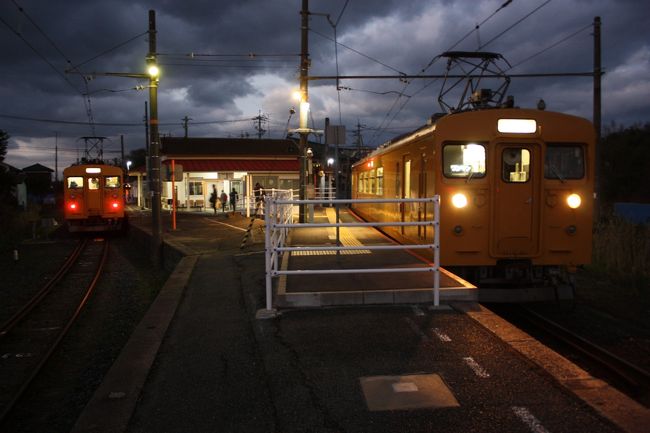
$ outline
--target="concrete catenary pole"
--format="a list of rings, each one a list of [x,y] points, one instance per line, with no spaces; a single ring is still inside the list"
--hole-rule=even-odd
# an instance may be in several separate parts
[[[299,162],[300,166],[299,173],[300,178],[299,185],[299,200],[305,200],[305,187],[306,161],[305,152],[307,145],[307,139],[308,135],[307,128],[307,123],[309,106],[308,89],[308,73],[309,65],[308,40],[308,23],[309,19],[308,0],[302,0],[301,21],[301,49],[300,72],[300,121]],[[299,205],[299,223],[305,223],[305,204]]]
[[[150,138],[150,168],[151,172],[150,185],[150,189],[152,201],[151,207],[152,219],[152,241],[151,250],[154,266],[160,266],[162,263],[162,240],[161,217],[161,173],[160,148],[158,126],[158,114],[157,99],[158,77],[150,74],[149,90],[150,104],[149,110]],[[147,66],[156,65],[156,25],[155,10],[149,10],[149,52],[147,56]]]

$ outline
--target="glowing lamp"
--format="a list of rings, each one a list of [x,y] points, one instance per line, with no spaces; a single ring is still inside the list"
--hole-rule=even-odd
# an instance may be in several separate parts
[[[573,209],[580,207],[581,203],[581,197],[577,194],[573,193],[568,196],[566,200],[568,206]]]
[[[532,119],[498,119],[497,129],[499,133],[512,133],[531,134],[537,132],[537,125],[536,120]]]
[[[87,167],[85,170],[86,173],[91,174],[96,174],[101,173],[101,168],[99,167]]]
[[[454,207],[461,209],[462,208],[466,207],[468,203],[467,197],[462,193],[458,193],[454,195],[453,195],[451,200]]]
[[[147,71],[150,77],[153,78],[158,78],[160,71],[156,64],[151,64],[150,66],[149,64]]]

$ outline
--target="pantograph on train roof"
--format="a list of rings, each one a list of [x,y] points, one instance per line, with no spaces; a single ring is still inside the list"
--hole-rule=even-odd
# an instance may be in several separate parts
[[[447,65],[439,95],[438,100],[443,112],[448,113],[489,108],[508,107],[513,105],[512,97],[505,96],[510,83],[510,77],[504,72],[512,67],[509,63],[500,53],[471,51],[449,51],[442,53],[439,57],[447,58]],[[455,105],[449,102],[453,99],[457,101]],[[486,86],[486,82],[492,87]]]

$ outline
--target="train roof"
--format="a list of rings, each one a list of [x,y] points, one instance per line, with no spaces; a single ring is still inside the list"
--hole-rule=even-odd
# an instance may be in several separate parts
[[[367,159],[378,156],[387,151],[392,150],[399,146],[430,134],[434,132],[439,123],[445,123],[449,120],[458,119],[462,116],[475,116],[489,113],[494,117],[498,117],[506,114],[518,118],[560,117],[571,119],[575,122],[579,122],[584,124],[585,130],[594,128],[590,122],[584,118],[564,113],[527,108],[506,108],[499,107],[479,110],[466,110],[447,114],[445,113],[433,115],[426,124],[413,130],[398,136],[382,144],[364,158],[353,165],[354,166],[361,164]]]

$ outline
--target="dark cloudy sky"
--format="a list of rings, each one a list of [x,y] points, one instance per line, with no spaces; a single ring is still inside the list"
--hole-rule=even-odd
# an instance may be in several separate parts
[[[83,154],[85,136],[104,136],[104,157],[119,157],[121,134],[127,151],[144,147],[144,106],[149,94],[134,87],[148,83],[134,79],[97,76],[85,83],[80,75],[63,72],[74,66],[87,75],[97,72],[143,72],[147,47],[148,9],[156,9],[159,62],[163,71],[159,91],[160,133],[183,136],[182,118],[188,115],[190,136],[237,136],[257,133],[253,119],[260,113],[267,118],[265,137],[283,138],[287,127],[297,128],[298,115],[289,118],[289,109],[297,104],[290,95],[298,86],[301,0],[160,0],[152,3],[135,0],[4,0],[0,5],[0,53],[0,128],[12,135],[6,161],[19,168],[38,162],[54,169],[54,147],[59,146],[59,170]],[[646,0],[514,0],[501,9],[506,0],[310,0],[310,34],[311,75],[335,75],[334,26],[338,42],[338,68],[341,75],[419,74],[436,56],[449,49],[471,51],[479,49],[501,53],[510,62],[512,74],[568,72],[590,72],[593,67],[593,20],[596,15],[602,18],[603,125],[650,122],[650,14]],[[334,81],[311,81],[309,91],[314,127],[322,130],[325,117],[347,126],[348,133],[361,123],[364,143],[375,146],[394,136],[425,123],[428,117],[441,110],[437,100],[441,82],[418,79],[406,84],[397,80],[341,80],[339,92]],[[533,107],[541,97],[549,109],[592,118],[592,81],[590,77],[571,78],[514,79],[508,91],[520,107]],[[442,74],[446,62],[437,59],[426,70],[426,74]],[[89,101],[95,126],[89,126]]]

